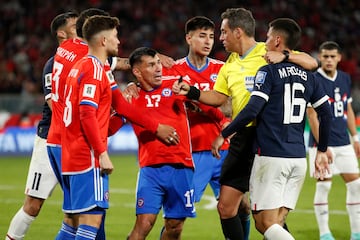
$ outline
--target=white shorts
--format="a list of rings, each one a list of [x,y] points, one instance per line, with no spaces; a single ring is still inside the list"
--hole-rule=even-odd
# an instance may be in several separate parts
[[[295,208],[299,195],[305,179],[307,165],[306,158],[287,158],[271,157],[255,155],[254,163],[252,169],[250,179],[250,199],[251,209],[254,211],[274,209],[285,207],[291,209]]]
[[[41,138],[36,135],[35,137],[33,150],[30,164],[26,183],[25,194],[30,196],[39,198],[43,199],[47,199],[51,194],[58,182],[56,177],[51,166],[47,150],[46,139]]]
[[[328,178],[330,178],[334,175],[337,175],[343,173],[359,173],[358,159],[357,158],[353,147],[350,143],[349,145],[329,147],[332,151],[334,155],[333,158],[333,162],[330,166],[330,170],[331,172],[324,177]],[[317,149],[316,147],[312,147],[308,149],[309,163],[309,172],[311,177],[314,177],[315,167],[315,160]]]

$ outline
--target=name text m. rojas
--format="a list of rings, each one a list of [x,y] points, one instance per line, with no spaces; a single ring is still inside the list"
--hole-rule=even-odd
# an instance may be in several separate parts
[[[297,76],[301,77],[304,81],[307,81],[307,72],[298,68],[299,67],[293,66],[287,66],[289,67],[285,67],[278,69],[279,74],[280,78],[285,78],[291,76]]]

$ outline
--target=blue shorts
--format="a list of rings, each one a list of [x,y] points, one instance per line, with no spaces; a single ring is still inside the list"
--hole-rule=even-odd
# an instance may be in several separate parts
[[[63,187],[63,183],[61,173],[61,147],[59,146],[49,146],[48,144],[47,149],[49,158],[51,166],[60,185]]]
[[[136,214],[158,214],[161,208],[163,207],[164,218],[179,219],[196,216],[194,204],[194,196],[193,177],[194,173],[193,169],[183,167],[167,165],[161,165],[154,167],[146,167],[140,168],[137,185],[136,208]]]
[[[192,154],[194,162],[195,167],[194,178],[194,187],[195,191],[194,194],[195,198],[195,202],[200,202],[202,196],[206,188],[208,183],[209,183],[216,199],[218,199],[220,191],[220,185],[219,180],[221,172],[221,168],[225,158],[228,153],[228,149],[219,151],[221,158],[219,159],[215,158],[210,151],[193,152]]]
[[[74,175],[63,175],[63,179],[64,183],[63,190],[64,197],[63,202],[63,211],[66,213],[82,213],[90,210],[95,208],[106,209],[109,207],[109,179],[107,174],[100,175],[100,168],[94,168],[87,172]]]

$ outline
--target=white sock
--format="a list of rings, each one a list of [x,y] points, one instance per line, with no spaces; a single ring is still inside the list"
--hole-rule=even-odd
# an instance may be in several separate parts
[[[35,217],[33,217],[24,212],[23,207],[22,206],[17,213],[14,216],[11,221],[8,231],[7,235],[6,240],[19,240],[23,239],[30,226],[30,225],[35,219]]]
[[[295,238],[288,232],[282,227],[278,224],[273,224],[265,231],[264,236],[266,240],[295,240]]]
[[[349,217],[350,225],[352,234],[353,233],[360,233],[360,179],[358,179],[351,182],[347,183],[346,184],[347,189],[346,200],[346,206]]]
[[[331,188],[332,182],[330,181],[321,181],[316,183],[316,190],[314,198],[314,208],[315,214],[319,229],[320,236],[330,232],[329,225],[328,226],[329,218],[328,199],[328,195]]]

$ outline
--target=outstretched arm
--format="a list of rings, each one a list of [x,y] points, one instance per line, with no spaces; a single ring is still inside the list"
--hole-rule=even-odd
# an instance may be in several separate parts
[[[312,71],[318,68],[318,61],[314,58],[308,54],[303,52],[296,52],[292,51],[291,53],[290,51],[287,61],[290,62],[294,63],[303,67],[304,69]],[[270,64],[277,63],[284,61],[286,57],[283,52],[273,51],[269,51],[264,55],[264,59]]]
[[[186,95],[189,99],[201,101],[199,102],[216,107],[218,107],[227,102],[228,96],[219,92],[215,90],[206,91],[202,91],[193,86],[191,86],[185,82],[183,81],[179,83],[179,81],[175,81],[172,88],[173,92],[176,94],[182,95]]]
[[[116,62],[115,69],[118,70],[122,70],[124,71],[132,69],[129,63],[129,59],[127,58],[116,57]],[[161,62],[163,66],[170,68],[174,63],[174,59],[165,55],[161,54],[158,54]]]

